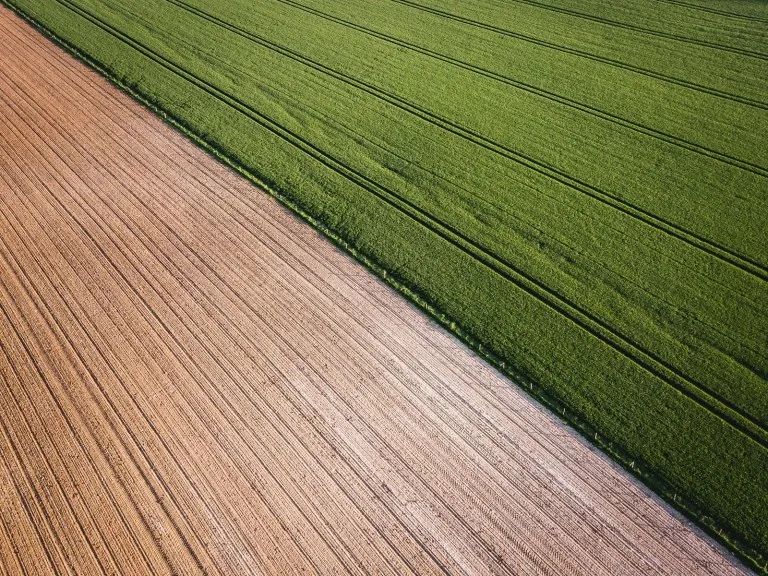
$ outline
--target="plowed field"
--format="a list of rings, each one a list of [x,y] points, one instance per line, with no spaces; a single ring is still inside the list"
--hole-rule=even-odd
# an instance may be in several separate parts
[[[207,155],[2,7],[0,11],[0,501],[0,575],[95,574],[473,574],[710,574],[719,576],[745,573],[733,558],[415,308],[252,185]]]
[[[768,3],[758,1],[566,0],[6,0],[121,84],[131,89],[329,233],[559,413],[668,500],[764,569],[768,558],[768,358]]]

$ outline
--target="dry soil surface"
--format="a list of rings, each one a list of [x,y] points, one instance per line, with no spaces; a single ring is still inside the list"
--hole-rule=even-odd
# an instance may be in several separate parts
[[[161,121],[3,8],[0,12],[0,572],[4,574],[290,574],[294,573],[459,574],[739,574],[745,570],[729,555],[429,319],[263,193],[201,151]]]

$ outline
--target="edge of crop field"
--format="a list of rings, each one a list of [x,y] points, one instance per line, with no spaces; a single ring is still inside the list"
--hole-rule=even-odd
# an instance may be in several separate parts
[[[85,53],[13,4],[13,0],[0,0],[0,4],[6,7],[72,56],[97,72],[113,85],[147,108],[162,120],[211,156],[239,174],[300,218],[425,313],[495,368],[510,379],[533,399],[547,408],[563,422],[600,450],[678,512],[693,521],[703,531],[711,536],[750,568],[764,576],[768,576],[768,558],[745,544],[738,538],[717,526],[714,521],[701,510],[681,500],[669,486],[654,475],[644,471],[643,466],[602,437],[596,429],[569,411],[565,405],[548,394],[531,379],[518,371],[485,346],[466,329],[431,303],[429,299],[378,262],[360,251],[320,220],[314,217],[265,178],[246,167],[240,161],[224,151],[214,142],[165,109],[137,86],[123,79],[95,58]]]

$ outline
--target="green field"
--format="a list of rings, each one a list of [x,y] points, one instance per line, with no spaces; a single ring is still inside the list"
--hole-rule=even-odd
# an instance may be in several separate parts
[[[768,559],[768,3],[731,0],[508,0],[6,0],[251,175],[395,282],[663,495],[763,570]]]

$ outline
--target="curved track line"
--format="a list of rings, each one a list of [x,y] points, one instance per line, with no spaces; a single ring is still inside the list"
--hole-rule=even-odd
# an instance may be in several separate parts
[[[693,90],[762,109],[768,110],[768,102],[760,101],[661,73],[656,71],[611,58],[602,56],[568,46],[551,42],[532,36],[461,16],[417,3],[411,0],[390,0],[413,8],[422,11],[490,31],[536,45],[609,65]]]
[[[320,17],[385,41],[448,63],[558,103],[600,118],[607,121],[616,123],[632,130],[723,162],[764,177],[768,178],[768,169],[752,163],[644,125],[555,93],[490,70],[386,34],[312,8],[293,0],[274,0],[281,3],[287,4]],[[197,13],[201,16],[223,23],[224,21],[178,0],[165,0]],[[242,31],[249,32],[226,22],[227,25]],[[391,0],[399,3],[403,0]]]
[[[721,10],[689,2],[685,2],[680,0],[655,0],[658,2],[680,6],[713,14],[739,19],[762,23],[768,23],[768,18],[762,18],[758,16],[754,16]]]
[[[584,19],[606,25],[629,30],[649,35],[699,46],[716,49],[762,60],[768,60],[768,54],[764,53],[735,47],[722,44],[661,31],[597,16],[590,14],[550,5],[546,3],[533,0],[511,0],[518,3],[530,5],[545,10],[568,15]]]
[[[241,28],[187,4],[181,0],[165,0],[264,47],[364,91],[428,122],[524,166],[569,188],[586,195],[656,229],[668,234],[763,280],[768,280],[768,269],[760,263],[733,250],[674,223],[618,196],[604,191],[573,177],[551,165],[505,146],[472,130],[373,85],[333,69],[292,50],[267,40],[245,29]]]

